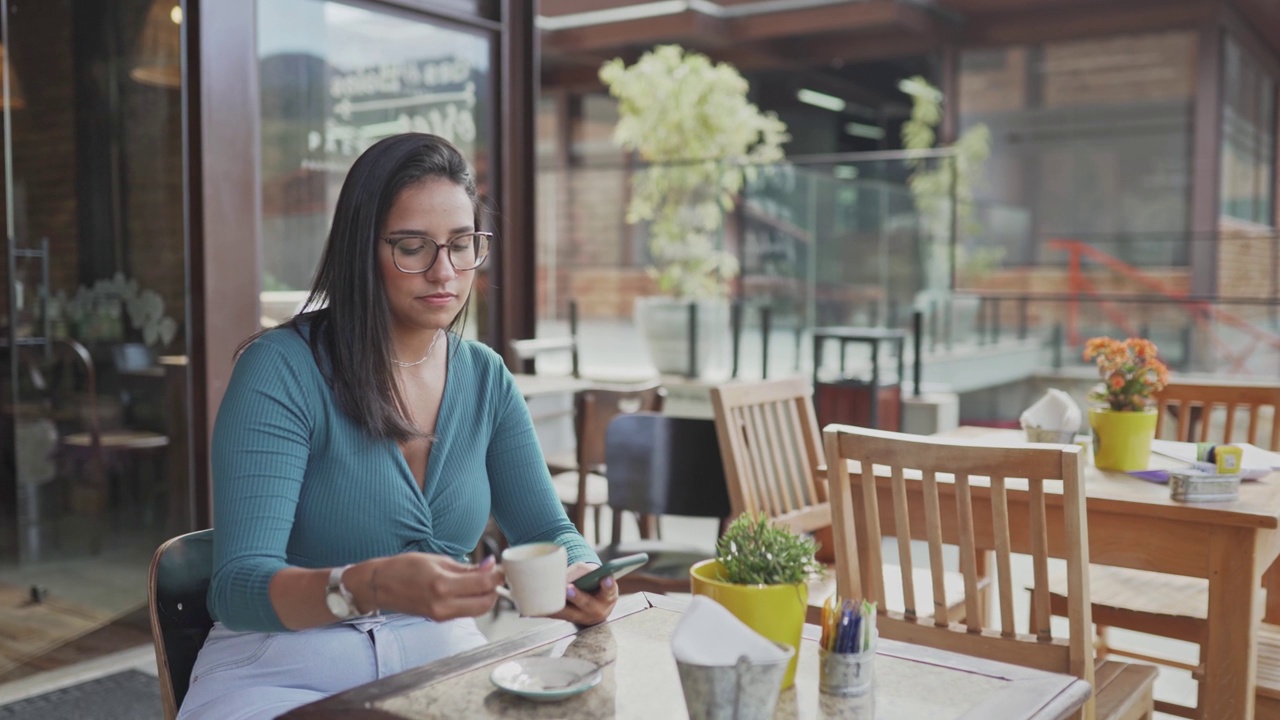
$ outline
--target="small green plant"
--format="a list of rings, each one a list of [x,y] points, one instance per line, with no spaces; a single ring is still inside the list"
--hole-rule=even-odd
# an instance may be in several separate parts
[[[814,558],[819,545],[811,538],[797,535],[785,528],[772,524],[766,515],[753,516],[744,513],[732,523],[717,543],[717,559],[723,570],[722,581],[733,584],[756,585],[789,585],[803,583],[811,576],[822,573],[824,567]]]

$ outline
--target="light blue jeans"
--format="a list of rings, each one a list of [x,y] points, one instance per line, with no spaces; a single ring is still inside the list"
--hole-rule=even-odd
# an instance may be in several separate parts
[[[471,618],[438,623],[421,617],[393,614],[352,620],[303,631],[273,633],[233,631],[216,622],[199,654],[192,673],[190,688],[177,717],[181,720],[254,720],[274,718],[294,708],[371,681],[485,644],[487,640]]]

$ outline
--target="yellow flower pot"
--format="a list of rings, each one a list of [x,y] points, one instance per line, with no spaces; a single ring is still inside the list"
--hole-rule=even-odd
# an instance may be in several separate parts
[[[1157,422],[1157,412],[1154,408],[1140,411],[1117,411],[1106,408],[1089,408],[1089,421],[1093,431],[1094,464],[1099,469],[1125,472],[1148,469],[1152,444]]]
[[[719,603],[745,624],[768,639],[788,645],[796,649],[783,678],[781,688],[785,690],[793,685],[808,600],[807,584],[789,585],[737,585],[720,580],[722,569],[718,561],[711,559],[696,564],[690,569],[692,594],[705,596]]]

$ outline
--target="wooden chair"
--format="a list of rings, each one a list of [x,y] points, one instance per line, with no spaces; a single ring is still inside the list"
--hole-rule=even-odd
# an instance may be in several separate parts
[[[1203,579],[1106,566],[1095,566],[1090,569],[1092,592],[1092,613],[1097,626],[1096,643],[1099,653],[1129,657],[1200,673],[1200,665],[1110,646],[1105,629],[1113,627],[1166,637],[1202,646],[1206,639],[1208,608],[1208,582]],[[1157,437],[1186,442],[1248,442],[1272,450],[1280,449],[1280,386],[1255,386],[1178,383],[1167,386],[1157,397]],[[1066,615],[1067,590],[1064,578],[1057,574],[1050,578],[1050,605],[1053,615]],[[1156,700],[1158,711],[1190,718],[1203,718],[1203,708]],[[1262,408],[1270,408],[1270,427],[1263,443],[1259,443],[1266,414]],[[1237,421],[1242,414],[1248,414],[1243,429]],[[1259,702],[1263,697],[1260,680]]]
[[[1263,622],[1257,634],[1257,686],[1255,700],[1255,720],[1280,720],[1280,626]]]
[[[510,341],[511,356],[522,365],[530,361],[535,361],[538,356],[551,353],[569,353],[571,366],[570,375],[575,378],[581,377],[580,371],[578,337],[577,303],[571,300],[568,304],[569,336],[565,337],[535,338],[529,339],[514,339]]]
[[[203,645],[214,622],[208,612],[206,598],[213,570],[213,529],[185,534],[168,540],[155,551],[149,573],[148,590],[149,610],[165,720],[175,718],[189,688],[190,678],[198,652]]]
[[[1078,717],[1128,720],[1152,717],[1154,667],[1094,660],[1089,599],[1088,549],[1083,468],[1078,447],[1028,448],[991,447],[832,424],[824,432],[837,551],[837,583],[841,597],[866,597],[880,604],[877,625],[881,636],[1050,671],[1072,674],[1089,682],[1095,690]],[[934,606],[932,613],[911,603],[902,611],[887,608],[880,538],[895,536],[902,561],[901,579],[907,598],[913,598],[912,538],[927,541]],[[963,625],[945,620],[947,594],[942,571],[944,543],[958,545],[969,611]],[[1065,558],[1069,584],[1067,636],[1054,637],[1047,612],[1049,556]],[[1026,633],[1016,631],[1011,554],[1016,552],[1031,555],[1035,585]],[[988,627],[977,607],[977,555],[984,550],[994,550],[1000,627]],[[1062,521],[1048,515],[1050,507],[1061,507]],[[1060,479],[1061,494],[1045,486]]]
[[[627,511],[647,516],[670,515],[717,518],[722,530],[731,511],[714,423],[709,419],[672,417],[652,412],[638,412],[617,417],[610,422],[606,434],[606,455],[608,468],[609,504],[616,517]],[[714,556],[714,537],[705,546],[679,545],[654,538],[624,544],[616,533],[608,546],[596,548],[602,561],[639,552],[647,552],[650,558],[647,565],[619,579],[620,592],[690,592],[689,568],[697,562]]]
[[[597,387],[579,391],[575,394],[574,425],[576,441],[575,469],[556,473],[552,478],[559,498],[570,514],[570,518],[581,533],[585,531],[586,510],[589,506],[593,510],[595,522],[595,543],[601,544],[601,508],[608,504],[608,484],[606,480],[605,443],[606,429],[611,421],[619,415],[644,411],[661,412],[667,392],[658,383],[638,387],[624,388]],[[612,533],[616,538],[621,528],[621,516],[615,512],[612,523]],[[655,524],[651,522],[642,523],[642,530],[647,537],[650,531],[645,526]]]
[[[820,539],[825,560],[831,562],[831,511],[827,495],[826,468],[822,458],[822,445],[809,383],[803,378],[732,383],[712,388],[711,395],[733,518],[743,513],[762,514],[798,533],[812,533]],[[943,574],[951,603],[947,608],[948,620],[962,620],[965,611],[963,579],[959,573],[949,572]],[[810,585],[810,619],[820,619],[820,605],[834,589],[832,574]],[[915,571],[916,607],[932,608],[926,569],[918,567]],[[890,608],[904,609],[902,585],[891,582],[896,575],[890,575],[890,586],[885,589]]]

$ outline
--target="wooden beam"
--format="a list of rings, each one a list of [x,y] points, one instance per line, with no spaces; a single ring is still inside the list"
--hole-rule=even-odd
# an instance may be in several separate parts
[[[642,0],[537,0],[537,12],[538,16],[551,17],[568,15],[627,7],[642,4]]]
[[[922,11],[912,7],[900,5],[893,0],[872,0],[859,4],[822,6],[800,10],[766,13],[737,18],[731,21],[730,33],[734,41],[741,42],[768,38],[789,37],[837,31],[873,30],[893,27],[909,16],[923,15]]]
[[[725,22],[691,10],[687,10],[674,14],[543,32],[542,43],[545,52],[563,54],[610,49],[632,46],[648,46],[656,43],[683,42],[693,39],[725,36],[727,32]]]
[[[781,41],[776,43],[778,54],[790,58],[795,62],[811,64],[828,64],[835,62],[849,64],[868,61],[928,54],[940,50],[948,41],[948,33],[940,29],[924,33],[907,30],[888,30],[864,36],[847,34]],[[742,48],[742,54],[749,54],[751,48]]]
[[[1196,29],[1216,20],[1217,10],[1213,0],[1131,0],[1131,2],[1102,5],[1083,13],[1077,8],[1056,6],[1052,9],[972,18],[966,21],[960,36],[963,47],[1019,45],[1089,37],[1093,38],[1122,34],[1179,28]]]

